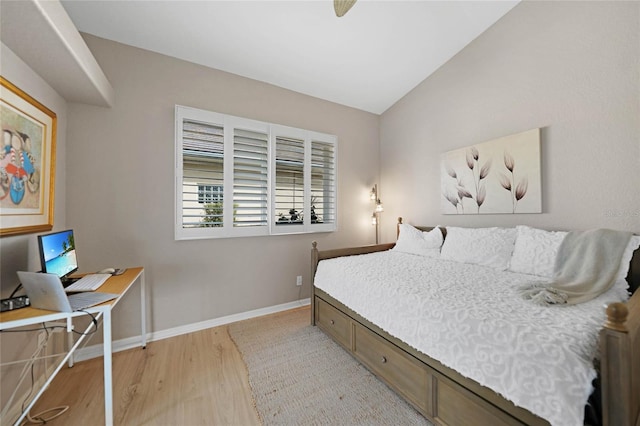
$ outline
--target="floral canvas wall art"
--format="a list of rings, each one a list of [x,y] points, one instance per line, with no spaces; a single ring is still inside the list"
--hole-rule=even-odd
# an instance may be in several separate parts
[[[540,128],[527,131],[444,153],[441,156],[441,210],[443,214],[492,214],[541,213],[541,177]]]

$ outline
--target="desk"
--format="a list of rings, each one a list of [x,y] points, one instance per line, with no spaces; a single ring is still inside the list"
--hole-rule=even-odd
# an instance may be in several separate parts
[[[141,346],[146,348],[146,293],[144,271],[143,267],[134,267],[126,270],[122,275],[110,277],[97,291],[120,295],[115,299],[84,310],[93,314],[97,320],[102,319],[103,326],[104,379],[105,401],[105,424],[109,426],[113,425],[113,396],[112,373],[112,335],[111,312],[113,308],[129,290],[136,281],[140,281],[141,309]],[[88,316],[85,312],[76,312],[70,313],[49,311],[28,307],[21,309],[0,313],[0,330],[26,326],[47,322],[63,320],[67,321],[67,331],[71,332],[73,318]],[[69,350],[17,421],[16,425],[21,422],[51,382],[67,361],[71,360],[74,352],[88,336],[87,332],[94,326],[90,323],[86,330]]]

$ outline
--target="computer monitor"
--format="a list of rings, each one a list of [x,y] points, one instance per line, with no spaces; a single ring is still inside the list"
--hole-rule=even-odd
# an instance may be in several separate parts
[[[71,280],[67,277],[78,270],[74,236],[72,229],[38,236],[38,241],[42,272],[57,274],[66,285]]]

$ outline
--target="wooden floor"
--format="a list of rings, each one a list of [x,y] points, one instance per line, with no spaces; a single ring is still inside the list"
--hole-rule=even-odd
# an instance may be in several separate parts
[[[260,421],[253,404],[246,367],[225,326],[210,329],[149,343],[146,349],[137,348],[113,354],[113,373],[114,425],[259,425]],[[51,425],[97,425],[104,424],[103,358],[97,358],[79,363],[71,368],[63,368],[49,388],[31,411],[32,416],[52,407],[67,405],[70,410],[46,424]]]

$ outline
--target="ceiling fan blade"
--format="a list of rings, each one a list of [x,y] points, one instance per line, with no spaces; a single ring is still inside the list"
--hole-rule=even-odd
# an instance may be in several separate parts
[[[355,3],[357,1],[355,0],[334,0],[334,9],[337,17],[341,17],[347,13]]]

